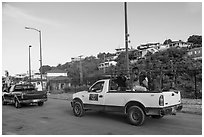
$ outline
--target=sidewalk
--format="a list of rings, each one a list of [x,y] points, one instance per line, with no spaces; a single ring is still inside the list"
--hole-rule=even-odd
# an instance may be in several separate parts
[[[181,112],[186,113],[195,114],[202,115],[202,99],[182,99],[183,108],[182,108]],[[63,93],[61,94],[50,94],[49,93],[48,98],[59,99],[63,100],[67,100],[71,101],[72,99],[72,94],[74,93]]]

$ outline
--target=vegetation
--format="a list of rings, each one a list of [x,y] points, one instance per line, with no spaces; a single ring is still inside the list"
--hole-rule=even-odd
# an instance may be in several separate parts
[[[188,48],[170,48],[164,51],[160,51],[154,54],[148,53],[145,58],[139,60],[135,63],[131,64],[130,69],[135,66],[136,66],[141,70],[145,71],[151,74],[152,79],[157,79],[162,77],[163,82],[171,80],[175,84],[174,87],[180,89],[183,97],[194,98],[201,98],[202,78],[202,61],[192,59],[187,56]],[[103,62],[107,58],[112,56],[115,54],[107,53],[98,53],[97,57],[93,56],[87,57],[82,60],[83,80],[83,85],[89,85],[93,84],[96,80],[100,79],[105,75],[115,74],[122,71],[126,70],[126,65],[125,54],[126,53],[122,52],[115,61],[117,62],[116,66],[112,66],[105,70],[105,72],[98,69],[98,65]],[[64,64],[60,64],[55,68],[61,69],[67,71],[68,75],[71,79],[71,83],[75,88],[78,88],[80,81],[80,77],[79,60],[74,62],[68,62]],[[188,38],[188,42],[192,42],[193,45],[202,46],[202,36],[193,35]],[[42,68],[43,73],[54,68],[47,65]],[[171,43],[173,41],[170,39],[164,41],[165,44]],[[130,51],[129,56],[130,59],[134,59],[134,56]],[[71,89],[66,89],[67,92]],[[165,73],[168,75],[163,75]],[[164,88],[163,86],[159,88]]]

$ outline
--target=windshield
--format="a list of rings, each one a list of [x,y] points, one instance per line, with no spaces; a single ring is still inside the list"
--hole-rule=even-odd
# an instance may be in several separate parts
[[[15,87],[15,91],[23,91],[34,90],[35,89],[33,85],[16,85]]]

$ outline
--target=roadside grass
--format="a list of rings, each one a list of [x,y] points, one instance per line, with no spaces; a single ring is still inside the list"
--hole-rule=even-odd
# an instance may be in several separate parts
[[[191,99],[183,98],[182,101],[183,108],[182,108],[181,112],[185,113],[189,113],[194,114],[202,115],[202,99]],[[52,94],[52,93],[48,95],[48,97],[56,99],[68,100],[71,101],[73,92],[69,93],[68,93]]]
[[[202,115],[202,99],[189,99],[183,98],[185,99],[182,99],[183,108],[182,108],[181,112],[185,113],[189,113]]]

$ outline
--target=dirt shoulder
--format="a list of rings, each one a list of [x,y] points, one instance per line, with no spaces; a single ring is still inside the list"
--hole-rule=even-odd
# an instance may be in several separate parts
[[[189,113],[202,115],[202,99],[182,99],[183,107],[181,111],[181,112],[185,113]]]
[[[186,98],[182,99],[183,108],[182,108],[181,112],[186,113],[195,114],[202,115],[202,99],[184,99]],[[49,94],[48,96],[49,98],[58,99],[67,100],[71,101],[72,97],[72,94],[74,93],[64,93],[60,94]]]

